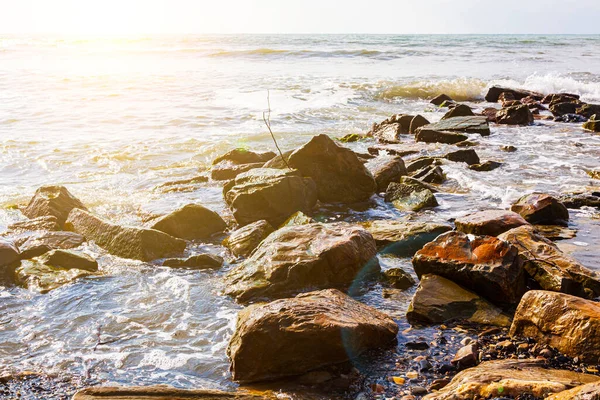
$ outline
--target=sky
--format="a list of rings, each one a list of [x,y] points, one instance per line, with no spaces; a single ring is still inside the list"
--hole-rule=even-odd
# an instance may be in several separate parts
[[[193,33],[377,33],[400,34],[437,33],[557,33],[600,34],[600,0],[579,0],[575,1],[557,0],[536,1],[524,0],[346,0],[341,1],[325,0],[67,0],[0,0],[0,33],[46,33],[98,35]]]

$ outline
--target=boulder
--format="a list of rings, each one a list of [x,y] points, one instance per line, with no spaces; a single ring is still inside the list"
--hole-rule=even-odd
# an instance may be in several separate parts
[[[549,104],[555,102],[560,102],[577,100],[581,97],[580,96],[575,94],[561,93],[553,93],[555,94],[550,94],[545,96],[541,101],[542,104]]]
[[[600,303],[563,293],[549,291],[531,290],[524,295],[516,311],[510,331],[510,336],[532,338],[539,344],[548,345],[571,357],[578,357],[581,361],[597,365],[600,359],[600,335],[596,334],[600,331]]]
[[[600,296],[600,275],[588,269],[575,260],[565,254],[552,242],[536,232],[532,226],[526,225],[504,232],[499,238],[515,246],[518,250],[526,271],[539,285],[542,289],[566,293],[589,298]]]
[[[566,225],[569,219],[569,213],[567,208],[559,201],[555,198],[547,194],[541,193],[533,193],[521,197],[511,206],[511,210],[518,213],[527,221],[533,224]]]
[[[50,260],[43,258],[39,260],[26,261],[22,261],[20,265],[15,271],[15,282],[29,290],[41,293],[45,293],[81,278],[92,275],[97,271],[97,264],[95,264],[95,269],[93,269],[93,261],[84,256],[80,256],[74,253],[69,255],[56,255]],[[58,265],[50,264],[49,261],[56,263],[66,264],[64,265]],[[84,269],[78,268],[75,266],[86,267],[90,269]]]
[[[496,123],[500,124],[511,125],[531,125],[534,120],[532,113],[527,105],[515,105],[507,108],[503,108],[496,113]]]
[[[592,192],[588,194],[584,193],[568,194],[562,195],[559,200],[565,207],[573,209],[579,209],[584,206],[600,208],[600,192]],[[599,178],[600,180],[600,172],[599,174]]]
[[[66,250],[56,249],[48,252],[41,256],[38,260],[41,263],[45,265],[65,269],[78,269],[92,272],[96,272],[98,269],[98,262],[87,254],[81,253],[77,253]]]
[[[576,114],[577,110],[580,106],[580,102],[572,102],[571,101],[567,102],[553,103],[550,107],[550,112],[556,117],[560,117],[566,115],[572,115]]]
[[[375,192],[377,188],[375,180],[372,175],[358,158],[354,152],[337,144],[326,135],[319,135],[314,137],[306,144],[293,152],[289,158],[289,163],[292,168],[296,168],[303,176],[312,178],[316,184],[318,193],[318,198],[321,202],[330,203],[353,203],[368,200]]]
[[[292,153],[295,150],[290,150],[283,153],[283,157],[282,159],[281,155],[277,155],[263,165],[263,168],[268,168],[281,169],[288,168],[288,166],[284,161],[288,162],[289,161],[289,157]]]
[[[31,219],[46,216],[53,216],[57,218],[57,223],[61,226],[64,224],[71,210],[76,208],[86,210],[87,209],[80,200],[75,197],[63,186],[43,186],[38,188],[26,208],[22,210],[24,215]]]
[[[392,158],[388,158],[381,160],[372,167],[371,171],[375,179],[377,186],[377,192],[383,192],[386,190],[390,182],[398,182],[401,177],[407,175],[407,171],[403,159],[399,157],[394,157]]]
[[[42,232],[28,237],[19,247],[21,251],[21,259],[30,259],[41,255],[49,251],[56,249],[62,249],[66,250],[76,248],[82,245],[87,240],[81,235],[75,232],[59,231],[54,232]]]
[[[409,173],[415,172],[427,166],[438,163],[438,159],[434,157],[430,157],[426,156],[425,157],[421,157],[413,160],[408,164],[406,168]]]
[[[590,119],[594,119],[593,116],[597,114],[600,115],[600,105],[590,104],[581,104],[579,108],[576,110],[576,114],[581,115],[585,117]]]
[[[244,383],[269,380],[302,374],[321,367],[346,361],[355,357],[370,349],[391,345],[396,337],[398,327],[391,317],[371,307],[365,305],[334,289],[329,289],[297,295],[293,298],[282,299],[265,304],[252,305],[239,312],[236,328],[227,350],[231,363],[231,370],[234,381]]]
[[[430,103],[435,105],[438,106],[439,106],[446,101],[451,102],[453,102],[452,98],[444,94],[441,94],[437,96],[430,100]]]
[[[93,241],[99,246],[116,256],[144,261],[148,261],[183,252],[186,246],[185,241],[173,237],[158,230],[136,227],[127,227],[114,224],[103,220],[86,211],[79,209],[73,209],[65,223],[65,229],[78,233]]]
[[[263,167],[264,163],[260,162],[258,163],[240,164],[220,163],[212,167],[211,172],[211,178],[214,180],[227,180],[234,179],[237,175],[255,168],[259,168]]]
[[[490,136],[490,128],[486,117],[480,116],[467,116],[465,117],[456,117],[447,119],[421,127],[420,129],[424,129],[440,131],[446,131],[468,133],[477,133],[483,136]]]
[[[10,241],[0,237],[0,267],[10,265],[20,260],[20,254],[19,250],[15,245],[15,244]]]
[[[482,172],[486,172],[491,171],[500,167],[504,164],[503,163],[489,160],[482,163],[474,164],[468,166],[469,169],[476,171]]]
[[[506,315],[499,308],[472,292],[463,288],[452,281],[436,275],[428,274],[422,276],[419,285],[407,310],[407,320],[412,324],[440,324],[457,321],[466,321],[478,324],[502,326],[510,326],[512,320]]]
[[[431,123],[427,120],[427,119],[420,115],[416,115],[411,121],[409,129],[409,133],[411,134],[415,134],[420,127],[427,125]]]
[[[304,225],[313,223],[317,222],[314,219],[307,215],[299,211],[290,216],[286,221],[279,226],[279,228],[289,226]]]
[[[396,114],[383,121],[380,123],[374,123],[371,130],[368,134],[381,142],[388,143],[398,143],[400,134],[410,134],[410,126],[414,116],[402,114]]]
[[[469,106],[462,104],[457,104],[454,108],[450,109],[441,119],[444,120],[455,117],[460,117],[473,116],[475,115]]]
[[[464,149],[451,152],[445,155],[444,158],[454,162],[464,162],[470,165],[480,164],[480,160],[475,150],[471,149]]]
[[[206,389],[185,389],[175,388],[164,385],[157,386],[145,386],[137,387],[133,386],[121,387],[99,386],[82,389],[75,394],[72,400],[184,400],[275,400],[280,399],[280,394],[267,391],[247,390],[226,391]]]
[[[413,177],[405,176],[401,178],[399,183],[411,185],[430,190],[433,193],[437,193],[438,191],[435,187],[426,183],[421,180],[415,178]]]
[[[432,130],[428,129],[420,129],[415,136],[415,140],[418,142],[435,143],[455,144],[467,140],[468,136],[461,134],[449,132],[445,132]]]
[[[551,394],[567,390],[579,385],[598,381],[600,378],[594,375],[579,373],[571,371],[552,369],[545,365],[545,360],[535,359],[527,359],[521,360],[507,359],[484,362],[475,367],[464,370],[455,376],[449,384],[439,391],[425,396],[422,400],[471,400],[475,399],[544,398]]]
[[[274,158],[276,154],[273,152],[256,153],[243,148],[236,148],[214,159],[212,164],[215,165],[220,163],[226,161],[236,165],[243,164],[264,163]]]
[[[415,282],[412,276],[401,268],[391,268],[383,271],[383,278],[387,284],[397,289],[405,290],[413,286]]]
[[[191,240],[207,238],[214,234],[223,232],[226,228],[226,223],[217,213],[199,204],[188,204],[154,221],[151,228],[168,234],[174,237]]]
[[[162,265],[174,268],[197,269],[197,270],[206,269],[217,269],[221,267],[223,263],[223,259],[220,257],[213,254],[207,253],[203,253],[205,254],[200,254],[189,257],[187,259],[183,259],[177,258],[167,259],[163,261]]]
[[[596,382],[589,383],[584,385],[578,386],[572,389],[563,391],[546,398],[548,400],[596,400],[600,399],[600,382],[596,381]]]
[[[518,89],[513,89],[494,86],[488,90],[488,92],[485,97],[485,100],[489,102],[498,102],[499,98],[502,93],[511,93],[515,100],[520,100],[523,98],[530,96],[538,101],[543,99],[545,97],[542,94],[530,91]]]
[[[266,220],[260,220],[239,229],[231,233],[230,236],[223,241],[223,245],[228,248],[234,255],[246,257],[251,254],[254,249],[270,234],[275,230]]]
[[[224,187],[225,200],[237,221],[241,225],[246,225],[259,220],[267,220],[272,226],[277,226],[283,222],[292,214],[298,211],[309,212],[315,206],[317,199],[317,188],[312,178],[302,177],[296,171],[290,170],[260,168],[251,170],[245,173],[238,175],[231,185]]]
[[[524,225],[530,225],[520,215],[514,212],[505,210],[487,210],[477,212],[460,217],[455,220],[456,230],[469,234],[496,236],[509,230]]]
[[[496,116],[499,110],[496,108],[492,107],[488,107],[482,110],[481,114],[482,116],[486,117],[487,121],[490,122],[496,122]]]
[[[44,216],[31,219],[14,223],[8,226],[8,230],[11,232],[42,231],[57,231],[61,230],[61,226],[59,225],[56,217],[50,215],[48,216]]]
[[[503,92],[499,95],[498,100],[498,102],[503,103],[510,101],[515,101],[516,99],[514,93],[510,92]]]
[[[428,189],[417,185],[400,183],[390,183],[387,189],[384,197],[386,202],[391,202],[397,209],[404,211],[418,211],[427,207],[435,207],[439,205],[433,193]]]
[[[425,183],[433,183],[440,184],[442,183],[447,179],[441,167],[437,166],[428,166],[417,172],[413,175],[413,178],[417,179]]]
[[[400,220],[376,220],[364,222],[360,224],[372,235],[380,249],[381,253],[397,255],[401,257],[411,257],[427,243],[431,241],[441,234],[452,229],[449,225],[444,224],[416,222],[398,219]]]
[[[525,290],[525,272],[515,247],[503,241],[491,236],[477,236],[472,238],[461,232],[448,232],[439,236],[416,253],[412,260],[415,271],[419,277],[425,274],[436,274],[451,280],[464,287],[490,300],[496,304],[509,305],[518,303]]]
[[[224,292],[242,303],[263,299],[281,298],[311,289],[318,289],[335,287],[346,288],[364,274],[379,271],[379,265],[375,256],[377,251],[374,239],[367,231],[359,227],[343,223],[327,224],[316,223],[305,225],[284,227],[274,232],[261,242],[249,258],[232,269],[226,277],[227,286]]]
[[[583,124],[583,128],[589,131],[596,132],[600,132],[600,120],[589,120]]]
[[[462,369],[477,365],[479,360],[479,345],[476,341],[475,343],[471,343],[464,346],[459,349],[451,361],[451,365],[456,365],[458,369]]]

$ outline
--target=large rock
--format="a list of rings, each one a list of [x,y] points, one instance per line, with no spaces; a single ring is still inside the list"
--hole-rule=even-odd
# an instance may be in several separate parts
[[[449,118],[458,117],[472,116],[476,115],[472,112],[472,110],[469,106],[462,104],[457,104],[454,108],[450,109],[442,118],[442,120],[449,119]]]
[[[213,160],[213,166],[222,162],[228,162],[236,165],[243,164],[260,163],[264,163],[270,160],[275,156],[275,152],[256,153],[243,148],[236,148],[218,157]]]
[[[532,338],[538,343],[549,345],[563,353],[572,357],[579,357],[583,362],[597,364],[600,359],[600,309],[599,303],[562,293],[548,291],[532,290],[524,295],[516,311],[510,331],[511,336]]]
[[[319,135],[314,137],[306,144],[292,153],[289,158],[289,163],[292,168],[298,169],[303,176],[312,178],[317,186],[318,198],[321,202],[330,203],[350,203],[368,200],[375,192],[377,188],[373,176],[359,159],[355,153],[349,149],[338,145],[326,135]]]
[[[163,261],[162,265],[174,268],[191,269],[199,270],[208,269],[217,269],[221,267],[224,260],[220,257],[216,255],[208,253],[202,253],[204,254],[199,254],[183,259],[179,258],[167,259]]]
[[[577,100],[581,97],[580,96],[576,94],[562,93],[553,93],[545,96],[541,101],[542,104],[548,104],[556,102],[560,102]]]
[[[494,86],[488,90],[488,92],[485,97],[485,100],[489,102],[498,102],[499,98],[502,93],[511,93],[515,100],[520,100],[526,97],[530,96],[536,100],[540,101],[545,97],[542,94],[535,92],[519,89],[513,89]]]
[[[566,225],[569,218],[569,213],[567,208],[559,201],[555,198],[547,194],[541,193],[533,193],[521,197],[511,206],[511,210],[518,213],[527,221],[533,224],[549,224]]]
[[[581,104],[579,101],[570,101],[566,102],[562,102],[554,103],[550,106],[550,110],[555,117],[560,117],[560,116],[576,114],[577,110]]]
[[[385,192],[390,182],[398,182],[402,176],[408,175],[403,159],[400,157],[394,157],[392,158],[387,158],[378,162],[372,167],[371,171],[375,179],[377,186],[377,192]]]
[[[152,229],[164,232],[174,237],[191,240],[198,239],[204,239],[216,233],[220,233],[224,231],[226,227],[225,221],[215,212],[199,204],[189,204],[164,216],[153,222]]]
[[[377,244],[381,248],[379,252],[393,254],[403,257],[411,257],[427,243],[431,241],[441,234],[452,229],[449,225],[433,223],[414,222],[405,220],[374,220],[360,223],[373,237]]]
[[[254,249],[270,234],[275,230],[266,220],[261,220],[245,226],[231,233],[230,236],[223,241],[223,245],[229,248],[232,253],[237,256],[243,256],[245,257],[251,254]]]
[[[435,143],[455,144],[464,141],[468,139],[468,136],[462,134],[449,132],[445,132],[428,129],[420,129],[415,136],[415,140],[418,142]]]
[[[19,245],[22,259],[28,259],[39,256],[49,251],[56,249],[62,249],[66,250],[75,248],[80,246],[86,241],[85,237],[75,232],[61,231],[54,232],[41,232],[28,237],[23,243]]]
[[[20,259],[20,254],[19,250],[14,243],[10,241],[0,237],[0,266],[4,266],[9,265],[14,263]]]
[[[39,217],[14,223],[8,226],[8,230],[11,232],[40,231],[59,231],[61,228],[57,221],[59,220],[54,216],[43,216]]]
[[[427,207],[435,207],[439,205],[432,191],[428,189],[418,185],[402,183],[390,183],[387,189],[384,197],[386,202],[391,202],[397,209],[404,211],[418,211]]]
[[[423,126],[427,125],[430,123],[427,119],[420,115],[416,115],[411,121],[409,131],[410,134],[414,134],[418,131],[417,130]]]
[[[593,116],[596,115],[600,115],[600,105],[592,104],[581,104],[579,108],[577,109],[576,113],[590,119],[594,119]]]
[[[499,110],[496,114],[496,121],[498,124],[513,125],[530,125],[534,122],[534,118],[532,113],[527,105],[516,105]]]
[[[490,136],[490,128],[486,117],[478,116],[466,116],[464,117],[457,117],[451,118],[427,125],[420,128],[422,130],[424,129],[438,131],[447,131],[469,133],[478,133],[482,136]]]
[[[126,227],[110,223],[99,218],[86,211],[79,209],[73,209],[65,223],[65,229],[79,233],[114,255],[121,257],[148,261],[184,252],[186,245],[185,241],[156,230],[137,227]]]
[[[87,210],[81,201],[75,197],[63,186],[43,186],[37,189],[33,197],[30,201],[27,207],[22,210],[23,214],[29,218],[34,218],[46,216],[52,216],[56,217],[58,225],[62,226],[66,220],[71,210],[75,208]]]
[[[380,269],[375,257],[377,251],[374,239],[367,231],[359,227],[342,223],[332,224],[315,223],[306,225],[284,227],[271,234],[259,245],[248,259],[231,270],[227,277],[227,286],[224,292],[243,303],[255,300],[279,298],[314,288],[318,289],[336,287],[344,288],[365,273]]]
[[[410,128],[412,122],[414,118],[412,115],[396,114],[379,123],[374,123],[371,130],[368,133],[382,143],[397,143],[399,140],[399,136],[403,134],[407,134],[411,133]]]
[[[453,99],[450,97],[444,94],[441,94],[437,96],[430,100],[430,103],[436,105],[436,106],[440,106],[445,102],[453,102]]]
[[[520,256],[524,263],[524,267],[530,276],[539,284],[542,289],[570,294],[583,297],[592,298],[600,296],[600,275],[588,269],[575,260],[565,254],[552,242],[536,232],[532,226],[523,226],[508,231],[499,236],[500,239],[512,244],[518,249]]]
[[[269,380],[301,374],[327,365],[339,363],[355,357],[367,350],[393,344],[399,327],[389,316],[359,302],[337,290],[330,289],[298,295],[294,298],[282,299],[266,304],[252,305],[239,312],[236,330],[229,344],[227,352],[231,360],[231,369],[234,380],[243,383]]]
[[[184,400],[276,400],[280,398],[277,393],[265,391],[249,391],[247,390],[227,391],[204,389],[185,389],[175,388],[163,385],[158,386],[124,387],[99,386],[82,389],[75,394],[72,400]]]
[[[596,400],[600,399],[600,382],[596,381],[597,382],[589,383],[584,385],[578,386],[572,389],[563,391],[546,398],[549,400]]]
[[[473,291],[497,304],[517,304],[525,290],[525,272],[515,247],[503,241],[491,236],[477,236],[472,239],[467,235],[461,232],[448,232],[439,236],[416,253],[412,260],[415,271],[419,277],[425,274],[436,274],[451,280],[468,289]]]
[[[524,225],[530,225],[520,215],[514,212],[505,210],[487,210],[477,212],[456,218],[455,223],[457,230],[469,234],[496,236],[509,230]]]
[[[429,274],[422,276],[416,292],[407,310],[407,319],[412,324],[440,324],[449,322],[466,320],[473,323],[489,325],[510,326],[511,319],[498,308],[474,293],[461,287],[455,283],[440,276]]]
[[[600,132],[600,120],[589,120],[583,124],[583,128],[589,131],[594,132]]]
[[[274,226],[278,226],[294,213],[298,211],[309,213],[317,202],[317,188],[313,179],[300,176],[296,171],[260,168],[238,175],[229,187],[224,188],[225,199],[235,218],[240,225],[246,225],[259,220],[265,220]]]
[[[46,293],[51,290],[72,282],[80,278],[92,275],[94,272],[88,270],[66,266],[65,267],[57,265],[46,264],[36,259],[31,261],[22,261],[20,266],[16,268],[15,275],[15,282],[30,290],[42,293]],[[70,262],[74,261],[71,257]]]
[[[471,149],[464,149],[448,153],[443,157],[447,159],[454,162],[464,162],[470,165],[475,165],[480,163],[480,159],[475,150]]]
[[[463,400],[486,399],[531,398],[544,398],[550,394],[556,393],[567,390],[579,385],[598,381],[600,378],[594,375],[564,370],[550,369],[544,364],[544,360],[536,359],[515,360],[508,359],[485,362],[476,367],[467,369],[456,375],[449,384],[439,391],[425,396],[422,400]]]
[[[76,269],[85,270],[91,272],[96,272],[98,269],[98,265],[97,261],[86,254],[82,253],[77,253],[70,251],[57,249],[59,250],[52,250],[46,253],[37,260],[44,265],[67,269]]]
[[[234,179],[238,175],[249,170],[263,167],[264,163],[260,162],[261,163],[239,164],[240,165],[227,163],[223,162],[216,165],[211,169],[211,178],[214,180],[227,180]]]

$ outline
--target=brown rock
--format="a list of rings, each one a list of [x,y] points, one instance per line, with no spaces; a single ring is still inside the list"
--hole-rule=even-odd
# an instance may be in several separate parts
[[[220,163],[214,166],[211,170],[211,178],[214,180],[227,180],[234,179],[237,175],[255,168],[259,168],[263,167],[264,163],[260,162],[258,163],[240,164]]]
[[[230,236],[223,241],[223,245],[229,248],[234,255],[247,257],[268,235],[274,231],[274,229],[266,220],[261,220],[245,226],[231,233]]]
[[[511,93],[515,100],[519,100],[525,97],[531,96],[537,100],[542,100],[543,96],[542,94],[526,90],[505,88],[494,86],[489,89],[487,94],[484,99],[489,102],[498,102],[499,98],[502,93]]]
[[[421,186],[401,183],[390,183],[387,189],[384,197],[386,202],[390,202],[397,208],[403,211],[418,211],[427,207],[435,207],[439,205],[433,193],[428,189]]]
[[[504,164],[499,162],[489,160],[482,163],[469,165],[468,167],[469,169],[481,172],[486,172],[494,170],[502,166]]]
[[[396,114],[381,122],[373,124],[371,131],[368,134],[383,143],[398,143],[400,134],[410,134],[410,125],[414,118],[412,115]]]
[[[437,162],[438,159],[434,157],[422,157],[411,161],[407,166],[406,168],[408,173],[409,172],[414,172],[419,170],[425,167],[433,164]]]
[[[446,180],[446,176],[443,171],[441,167],[437,166],[428,166],[417,172],[413,176],[413,178],[417,179],[425,183],[432,183],[441,184]]]
[[[600,132],[600,121],[596,120],[591,120],[589,121],[588,121],[583,124],[583,128],[589,131],[596,132]]]
[[[592,104],[581,104],[579,108],[576,110],[576,114],[581,115],[587,118],[592,119],[594,119],[592,117],[597,114],[600,115],[600,105]]]
[[[217,213],[198,204],[189,204],[164,216],[153,222],[153,224],[151,228],[168,234],[175,237],[190,240],[207,238],[216,233],[220,233],[224,231],[226,227],[226,223]]]
[[[374,165],[371,171],[375,179],[377,186],[377,192],[384,192],[386,189],[390,182],[398,182],[402,176],[408,175],[403,159],[399,157],[394,157],[392,158],[387,158]]]
[[[596,400],[600,399],[600,382],[594,382],[579,386],[572,389],[563,391],[546,398],[548,400]]]
[[[78,269],[92,272],[96,272],[98,269],[98,265],[97,261],[86,254],[82,253],[77,253],[70,251],[57,249],[48,252],[39,258],[39,262],[45,265],[65,269]]]
[[[457,230],[469,234],[496,236],[511,229],[524,225],[530,225],[520,215],[512,211],[500,210],[485,210],[457,218],[455,222]]]
[[[549,104],[555,102],[561,102],[577,100],[581,97],[580,96],[575,94],[561,93],[556,93],[554,94],[550,94],[545,96],[541,101],[542,104]]]
[[[430,123],[427,119],[420,115],[416,115],[411,121],[409,129],[409,133],[411,134],[415,134],[420,127],[427,125]]]
[[[217,269],[221,267],[223,263],[223,259],[220,257],[209,253],[205,253],[192,256],[186,259],[167,259],[163,261],[162,265],[175,268],[198,269],[198,270],[205,269]]]
[[[360,303],[336,290],[330,289],[298,295],[294,298],[283,299],[264,304],[252,305],[239,312],[237,326],[228,348],[227,353],[231,360],[231,369],[234,380],[242,383],[268,380],[302,374],[326,365],[339,363],[355,357],[369,349],[390,345],[395,339],[398,329],[396,323],[388,316],[375,309]]]
[[[464,117],[455,117],[447,119],[421,127],[420,129],[424,129],[440,131],[446,131],[468,133],[477,133],[483,136],[490,136],[490,129],[486,117],[476,116],[466,116]]]
[[[400,268],[391,268],[384,271],[383,276],[385,280],[388,284],[394,288],[404,290],[409,288],[413,286],[415,282],[411,275],[406,272]]]
[[[430,100],[430,103],[435,105],[438,106],[439,106],[446,101],[451,102],[453,102],[453,100],[448,96],[444,94],[441,94]]]
[[[63,186],[42,186],[36,190],[35,194],[26,208],[22,210],[24,215],[31,219],[46,216],[52,216],[56,217],[58,225],[62,226],[67,218],[72,209],[77,208],[87,210],[81,201],[76,198]]]
[[[571,101],[567,102],[554,103],[550,106],[550,110],[554,116],[562,116],[568,114],[576,114],[578,108],[582,105],[578,102],[572,102]]]
[[[457,104],[457,105],[446,113],[441,119],[443,120],[455,117],[475,116],[470,107],[463,104]]]
[[[243,148],[236,148],[220,156],[213,160],[213,165],[226,161],[236,165],[243,164],[264,163],[274,158],[276,154],[274,152],[256,153]]]
[[[180,389],[171,387],[164,385],[158,386],[128,387],[93,387],[82,389],[74,395],[73,400],[184,400],[262,400],[275,400],[279,398],[276,393],[266,391],[246,390],[239,390],[231,392],[227,392],[218,390],[200,389]]]
[[[451,363],[458,366],[459,369],[462,369],[474,366],[478,363],[478,349],[479,347],[477,343],[471,343],[459,349],[452,360]]]
[[[12,264],[16,262],[20,259],[19,249],[12,242],[7,240],[3,238],[0,238],[0,266],[4,266]]]
[[[475,150],[471,149],[466,149],[462,150],[458,150],[447,154],[443,157],[451,161],[458,162],[464,162],[470,165],[479,164],[480,160]]]
[[[547,194],[541,193],[531,193],[520,198],[512,205],[511,210],[518,213],[527,221],[533,224],[549,224],[566,225],[569,218],[569,213],[567,208],[559,201],[555,198]]]
[[[20,265],[15,271],[15,282],[29,290],[41,293],[46,293],[54,289],[84,277],[92,275],[94,273],[87,270],[50,265],[34,260],[36,261],[22,261]]]
[[[465,135],[457,133],[437,131],[428,129],[421,129],[417,131],[415,138],[416,142],[437,143],[455,144],[461,142],[463,142],[469,138]]]
[[[28,220],[16,222],[8,226],[8,230],[12,232],[39,231],[57,231],[61,230],[61,226],[59,225],[55,216],[43,216]]]
[[[39,256],[53,249],[72,249],[80,246],[87,240],[83,236],[74,232],[56,231],[58,232],[44,232],[33,235],[27,238],[26,241],[19,246],[21,253],[21,259],[28,259]]]
[[[487,107],[489,108],[485,108],[481,113],[481,115],[485,116],[489,122],[496,122],[496,116],[499,110],[493,107]]]
[[[506,108],[503,108],[496,113],[496,121],[498,124],[515,125],[530,125],[534,122],[534,118],[528,106],[524,105],[514,105]]]

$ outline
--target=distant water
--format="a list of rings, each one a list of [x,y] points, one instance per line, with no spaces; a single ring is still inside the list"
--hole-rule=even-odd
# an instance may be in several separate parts
[[[226,212],[219,184],[209,183],[187,192],[166,192],[155,188],[163,183],[202,174],[216,155],[238,146],[272,151],[273,145],[261,119],[270,91],[272,126],[284,150],[303,144],[312,135],[325,133],[336,136],[367,131],[371,124],[397,112],[420,113],[434,122],[443,115],[426,101],[441,92],[466,103],[480,101],[491,84],[525,88],[546,93],[564,91],[580,94],[584,101],[600,103],[600,36],[508,36],[267,35],[229,36],[200,36],[96,38],[0,36],[0,230],[23,216],[9,206],[25,203],[42,184],[64,184],[95,212],[119,223],[139,225],[151,215],[167,212],[189,202],[200,202],[220,212]],[[83,280],[41,296],[16,288],[0,289],[0,369],[31,369],[82,374],[114,382],[142,384],[167,383],[185,387],[230,386],[225,350],[239,307],[218,293],[222,286],[220,273],[177,271],[113,257],[91,245],[84,250],[99,257],[105,277]],[[423,214],[420,218],[446,220],[482,207],[507,207],[518,195],[531,190],[569,191],[594,186],[584,170],[600,166],[600,139],[575,125],[543,121],[526,128],[492,127],[493,135],[476,148],[482,159],[505,161],[505,167],[489,173],[476,173],[457,163],[443,167],[449,177],[437,211]],[[578,238],[565,242],[584,263],[598,270],[600,228],[590,209],[573,213],[573,227],[581,230]],[[371,217],[397,217],[401,214],[379,202],[375,210],[364,213],[331,212],[331,219],[353,219]],[[376,293],[365,300],[393,314],[402,325],[405,304],[385,302]],[[216,245],[196,244],[190,251],[223,251]],[[383,266],[400,265],[410,270],[409,260],[384,260]],[[505,143],[519,147],[518,153],[502,153],[497,148]],[[94,349],[99,331],[107,344]],[[355,144],[354,148],[365,152],[367,144]]]

